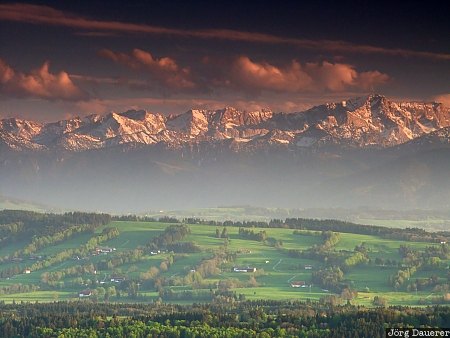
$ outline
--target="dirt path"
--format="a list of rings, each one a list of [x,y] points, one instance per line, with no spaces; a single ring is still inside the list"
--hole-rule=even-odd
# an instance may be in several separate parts
[[[282,259],[281,259],[273,266],[273,270],[278,272],[282,272],[276,268],[278,267],[277,266],[282,262]]]

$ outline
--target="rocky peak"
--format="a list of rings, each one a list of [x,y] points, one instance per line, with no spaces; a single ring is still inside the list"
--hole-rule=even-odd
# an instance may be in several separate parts
[[[14,118],[9,118],[7,119],[0,120],[0,128],[5,132],[15,136],[23,138],[28,140],[40,132],[42,128],[42,124],[36,122],[30,121]]]
[[[197,136],[206,133],[208,130],[208,121],[204,110],[199,110],[192,109],[180,115],[173,116],[169,116],[167,120],[167,125],[168,129],[183,132],[188,134],[191,136]]]
[[[231,107],[227,107],[223,109],[218,110],[213,113],[213,119],[214,124],[219,125],[225,126],[229,125],[240,126],[256,125],[269,119],[273,116],[272,112],[270,110],[252,111],[251,112],[245,111],[241,111]]]

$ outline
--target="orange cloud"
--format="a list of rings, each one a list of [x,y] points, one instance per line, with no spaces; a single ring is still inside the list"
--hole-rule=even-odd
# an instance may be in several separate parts
[[[320,63],[308,63],[303,66],[298,62],[294,60],[287,66],[283,68],[275,66],[265,62],[258,63],[251,60],[247,56],[242,56],[235,61],[232,67],[231,77],[232,75],[231,83],[239,87],[242,87],[250,91],[259,91],[263,90],[285,92],[318,92],[322,91],[341,92],[351,87],[355,88],[368,89],[374,86],[386,83],[389,79],[389,76],[378,71],[374,71],[358,73],[354,66],[346,64],[324,62]]]
[[[450,60],[450,54],[410,50],[397,48],[393,49],[375,46],[355,44],[343,41],[315,40],[288,38],[267,34],[221,29],[191,30],[184,30],[141,24],[113,21],[105,21],[86,18],[45,6],[18,3],[16,4],[0,4],[0,20],[68,27],[77,29],[88,30],[91,35],[95,31],[118,32],[125,33],[163,35],[208,39],[217,39],[258,43],[277,44],[286,44],[306,49],[321,50],[342,53],[375,54],[380,54],[392,56],[425,58],[437,60]]]
[[[25,96],[36,97],[51,100],[75,100],[83,98],[87,96],[84,92],[73,83],[67,72],[62,71],[56,75],[49,72],[49,62],[45,62],[40,68],[33,70],[28,74],[17,72],[0,59],[0,90],[7,94],[20,97]]]
[[[373,87],[374,86],[383,84],[388,82],[390,79],[388,75],[380,72],[378,71],[369,71],[367,72],[363,72],[359,74],[358,82],[361,88],[366,89],[372,89]]]
[[[322,63],[306,63],[305,71],[313,76],[315,80],[315,87],[320,89],[324,89],[335,92],[345,90],[347,87],[356,85],[357,81],[358,74],[356,70],[351,66],[346,64],[338,64],[340,63],[333,64],[326,61]]]
[[[235,82],[248,88],[260,90],[262,89],[278,91],[285,91],[294,92],[307,89],[311,85],[313,81],[309,75],[305,73],[301,66],[298,62],[294,61],[288,66],[283,69],[274,66],[264,62],[260,63],[256,63],[252,61],[246,56],[242,56],[237,59],[233,65],[232,70],[232,75]]]
[[[174,89],[190,89],[195,87],[195,84],[191,78],[191,73],[189,68],[181,68],[177,65],[176,61],[168,57],[164,57],[159,59],[155,58],[148,52],[139,49],[135,49],[129,54],[116,52],[106,49],[99,50],[99,55],[126,66],[134,70],[142,69],[146,70],[152,77],[155,80],[167,87]]]
[[[15,74],[14,70],[10,67],[1,59],[0,60],[0,83],[3,84],[8,83],[13,78]]]

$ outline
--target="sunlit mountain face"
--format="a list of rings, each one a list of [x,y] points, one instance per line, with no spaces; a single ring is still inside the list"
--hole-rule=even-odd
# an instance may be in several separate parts
[[[252,111],[240,110],[230,107],[217,110],[192,109],[182,114],[166,116],[142,110],[131,110],[121,113],[111,113],[103,116],[94,114],[82,118],[78,117],[49,123],[42,123],[14,118],[0,120],[0,128],[3,146],[11,151],[78,152],[89,150],[110,148],[122,145],[133,147],[141,145],[163,147],[168,149],[199,148],[213,144],[224,144],[237,152],[249,151],[276,146],[288,148],[319,148],[332,145],[350,146],[360,148],[386,148],[402,144],[440,130],[440,134],[450,126],[450,109],[439,103],[393,102],[380,95],[370,95],[362,97],[316,106],[306,111],[294,113],[275,113],[269,110]]]
[[[147,3],[114,2],[64,3],[25,1],[0,3],[0,195],[64,208],[125,212],[238,204],[285,207],[330,207],[449,208],[450,55],[447,12],[441,3],[402,6],[380,2],[355,4],[333,3],[222,3],[162,1]]]

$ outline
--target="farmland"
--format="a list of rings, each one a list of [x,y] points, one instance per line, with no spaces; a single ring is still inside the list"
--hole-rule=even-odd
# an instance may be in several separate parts
[[[375,296],[390,305],[421,305],[445,303],[448,297],[448,267],[450,263],[447,245],[433,237],[428,240],[412,240],[358,233],[277,227],[261,227],[238,223],[214,223],[162,221],[123,221],[116,218],[87,231],[72,234],[66,239],[40,245],[30,255],[23,252],[32,239],[19,237],[12,241],[2,241],[0,250],[2,278],[0,278],[0,300],[10,303],[14,301],[47,302],[58,300],[75,300],[80,298],[80,292],[87,291],[85,301],[134,302],[150,303],[161,302],[178,303],[209,302],[217,298],[243,300],[323,300],[373,306]],[[333,268],[339,269],[339,275],[332,283],[324,277]],[[237,273],[233,268],[249,270]],[[178,234],[182,229],[186,234]],[[116,277],[120,280],[112,281]]]

